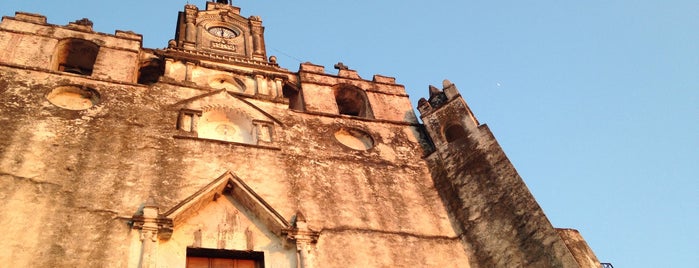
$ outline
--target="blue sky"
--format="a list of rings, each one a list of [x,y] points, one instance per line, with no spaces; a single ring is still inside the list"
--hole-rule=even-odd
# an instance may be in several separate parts
[[[444,77],[454,82],[481,122],[487,123],[554,225],[579,229],[602,262],[612,262],[617,267],[689,267],[699,262],[699,225],[699,17],[699,1],[594,0],[580,1],[433,1],[292,1],[234,1],[245,16],[260,15],[266,28],[268,54],[278,56],[281,66],[296,71],[301,60],[323,65],[331,72],[333,63],[341,61],[369,80],[374,73],[397,77],[398,82],[405,85],[414,103],[421,97],[426,97],[428,84],[440,85]],[[161,48],[174,36],[176,15],[187,1],[82,1],[5,0],[0,7],[0,14],[10,16],[19,10],[47,15],[50,23],[63,24],[85,17],[94,21],[96,30],[111,33],[116,29],[131,30],[144,35],[144,47]],[[190,0],[194,4],[204,7],[204,1]]]

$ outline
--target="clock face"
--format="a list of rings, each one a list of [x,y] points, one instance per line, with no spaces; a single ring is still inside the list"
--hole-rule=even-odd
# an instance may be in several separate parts
[[[217,27],[212,27],[208,29],[208,32],[213,35],[222,38],[233,38],[237,36],[236,32],[228,28],[224,27],[216,26]]]

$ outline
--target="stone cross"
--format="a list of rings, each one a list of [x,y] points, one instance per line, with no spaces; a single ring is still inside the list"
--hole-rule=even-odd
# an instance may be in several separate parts
[[[349,70],[349,67],[345,65],[341,62],[339,62],[333,66],[335,67],[333,68],[340,70]]]

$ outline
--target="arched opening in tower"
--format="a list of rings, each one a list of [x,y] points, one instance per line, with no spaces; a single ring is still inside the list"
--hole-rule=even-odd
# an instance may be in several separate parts
[[[283,91],[283,96],[289,100],[289,109],[293,110],[302,111],[304,110],[303,105],[303,101],[301,97],[300,91],[295,87],[289,84],[285,84],[282,89]]]
[[[353,86],[347,85],[343,85],[336,87],[334,92],[336,103],[340,114],[363,117],[370,118],[372,114],[369,108],[367,98],[364,92],[360,89]]]
[[[54,60],[53,69],[59,71],[83,75],[91,75],[93,71],[94,67],[100,47],[95,43],[82,39],[71,38],[62,40],[57,45],[54,55]]]
[[[468,136],[462,125],[458,124],[453,124],[444,129],[444,135],[447,142],[451,143],[451,142],[459,140],[464,139]]]

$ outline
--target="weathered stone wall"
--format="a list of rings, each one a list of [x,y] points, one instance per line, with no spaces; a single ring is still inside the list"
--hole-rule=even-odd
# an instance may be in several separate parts
[[[130,83],[136,82],[138,71],[138,63],[142,37],[132,33],[117,31],[115,35],[93,32],[90,27],[84,26],[62,27],[47,24],[43,16],[33,14],[19,13],[14,17],[4,17],[0,26],[0,47],[4,48],[0,55],[0,61],[9,64],[38,69],[52,70],[56,53],[57,44],[62,40],[73,38],[81,39],[96,43],[100,48],[92,77]]]
[[[436,152],[429,156],[431,172],[439,191],[455,222],[462,238],[472,252],[471,265],[475,267],[578,267],[578,265],[509,161],[486,125],[478,125],[467,106],[452,84],[445,82],[445,93],[432,94],[436,97],[429,103],[424,102],[421,107],[423,120],[436,145]],[[446,137],[446,128],[454,125],[462,127],[464,135],[450,142]],[[445,102],[436,101],[441,95]]]
[[[580,233],[580,232],[574,229],[566,229],[558,228],[557,231],[565,243],[568,248],[575,258],[579,265],[583,268],[601,268],[602,266],[600,262],[597,258],[594,253],[589,246]]]
[[[308,112],[335,115],[339,113],[338,107],[335,102],[335,96],[332,91],[339,85],[348,85],[361,89],[365,92],[371,114],[370,118],[385,121],[399,122],[417,124],[417,119],[413,111],[412,106],[403,86],[395,83],[395,79],[378,75],[375,75],[373,81],[367,81],[360,78],[355,71],[349,70],[340,70],[337,76],[325,74],[324,67],[315,65],[309,63],[305,63],[300,66],[299,78],[302,88],[302,93],[304,100],[305,108]]]
[[[452,102],[430,114],[423,113],[424,127],[418,123],[405,90],[390,77],[375,75],[371,81],[361,79],[356,71],[341,67],[337,75],[326,74],[323,67],[304,62],[297,74],[281,68],[258,52],[250,58],[237,58],[210,50],[188,51],[177,43],[165,50],[142,50],[140,35],[118,31],[113,35],[93,32],[86,21],[63,26],[49,25],[41,15],[17,13],[15,17],[4,17],[0,27],[0,200],[0,225],[6,227],[0,238],[0,263],[15,267],[184,267],[188,247],[264,252],[266,267],[296,267],[298,257],[308,267],[578,267],[563,240],[579,244],[578,237],[556,233],[487,128],[479,125],[454,88],[444,92]],[[250,195],[284,222],[303,214],[302,225],[319,235],[309,248],[297,249],[292,237],[269,227],[266,216],[229,190],[210,194],[193,204],[186,203],[224,175],[231,174],[249,187]],[[80,38],[100,45],[91,76],[61,72],[52,66],[58,42],[66,38]],[[359,89],[358,99],[368,110],[358,116],[341,115],[336,90],[344,85]],[[152,216],[162,221],[165,214],[184,205],[191,206],[172,226],[171,235],[154,236],[141,220]],[[136,84],[142,60],[162,62],[162,78],[150,87]],[[448,124],[461,124],[468,137],[450,142],[442,135]],[[295,94],[294,110],[283,94]],[[594,262],[587,251],[586,260]]]
[[[0,80],[3,88],[0,121],[3,126],[0,141],[0,195],[4,201],[0,205],[4,212],[0,219],[0,223],[6,226],[2,241],[5,250],[0,256],[0,262],[18,267],[97,267],[110,265],[125,267],[127,262],[130,229],[126,219],[135,211],[132,206],[141,202],[141,189],[146,191],[152,186],[143,184],[142,178],[156,173],[154,161],[145,161],[158,145],[145,135],[138,136],[137,130],[150,120],[139,116],[154,107],[137,96],[146,88],[116,85],[79,77],[71,78],[40,72],[0,67]],[[106,100],[112,99],[109,106],[98,106],[83,112],[65,110],[50,104],[46,99],[47,94],[54,86],[65,84],[87,84],[99,89]]]
[[[292,111],[283,103],[249,99],[250,103],[262,108],[284,124],[275,131],[275,145],[279,149],[196,139],[178,139],[176,127],[178,112],[173,105],[212,90],[161,84],[151,87],[117,84],[75,75],[64,75],[5,67],[0,67],[2,97],[0,122],[2,126],[0,193],[6,202],[0,205],[6,213],[0,217],[0,222],[11,227],[2,242],[8,250],[0,256],[0,261],[26,266],[71,267],[127,266],[132,248],[140,243],[137,232],[128,225],[130,218],[151,195],[162,211],[168,209],[194,193],[227,171],[233,172],[282,215],[290,219],[298,210],[305,214],[311,228],[321,233],[316,249],[318,267],[379,266],[410,267],[417,264],[440,267],[462,267],[468,260],[421,158],[423,154],[418,125],[369,120],[356,120],[350,116],[323,116]],[[45,97],[53,88],[65,84],[85,85],[100,92],[100,102],[92,108],[82,111],[65,110],[49,103]],[[372,137],[375,146],[365,151],[353,150],[338,142],[333,135],[342,128],[360,129]],[[166,254],[171,242],[162,241],[158,254]],[[183,233],[175,226],[175,237],[193,235]],[[27,231],[36,238],[27,243]],[[369,252],[382,258],[365,258]],[[289,258],[286,253],[274,258]],[[290,263],[276,260],[268,263]],[[262,245],[255,250],[267,250]]]
[[[288,246],[280,237],[266,229],[264,225],[256,219],[256,215],[247,210],[238,202],[229,196],[225,196],[196,211],[196,215],[191,216],[182,223],[178,224],[172,235],[169,239],[159,241],[157,248],[157,263],[159,267],[182,267],[186,260],[186,247],[217,249],[229,249],[265,251],[267,267],[294,267],[296,263],[296,255],[295,248]],[[139,246],[132,247],[139,251]],[[131,253],[137,256],[140,252]]]

